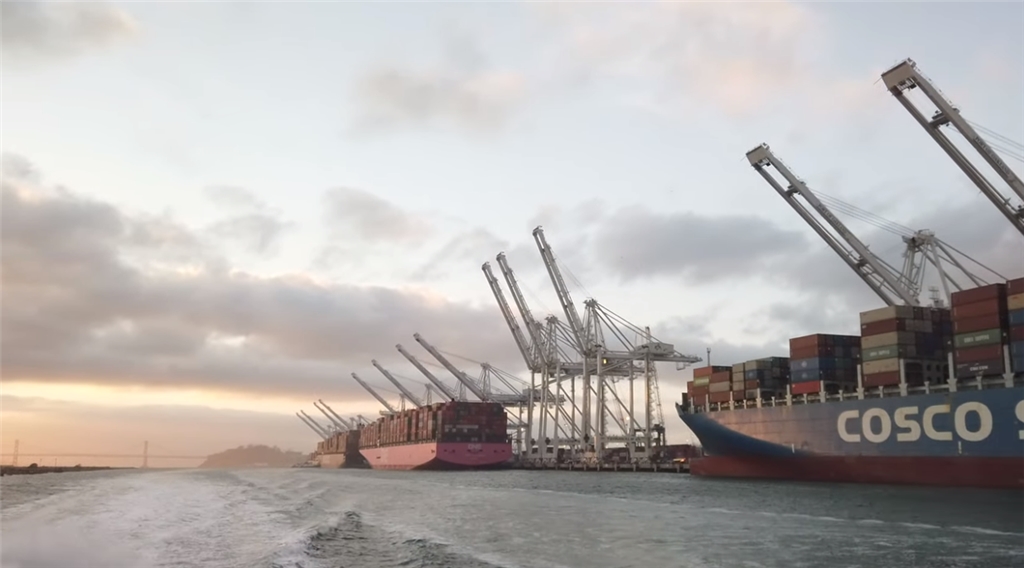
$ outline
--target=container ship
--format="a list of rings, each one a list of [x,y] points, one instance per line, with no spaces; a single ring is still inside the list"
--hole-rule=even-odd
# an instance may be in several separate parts
[[[334,434],[317,445],[318,461],[321,468],[366,467],[377,469],[410,470],[443,469],[477,469],[496,468],[506,465],[512,457],[512,445],[507,432],[507,417],[504,407],[494,402],[450,401],[401,411],[383,416],[376,421],[358,429]]]
[[[790,339],[790,357],[770,357],[727,366],[711,366],[694,369],[692,382],[676,407],[680,417],[702,443],[703,456],[691,460],[691,474],[712,477],[769,478],[786,480],[1012,488],[1024,488],[1024,282],[1024,278],[952,293],[950,309],[895,306],[860,313],[860,336],[818,334]]]

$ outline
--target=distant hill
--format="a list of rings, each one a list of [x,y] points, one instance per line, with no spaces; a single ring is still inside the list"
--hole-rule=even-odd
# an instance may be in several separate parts
[[[290,451],[283,451],[279,448],[262,445],[246,445],[211,455],[198,467],[203,468],[237,468],[260,467],[289,467],[307,460],[307,455],[300,452]]]

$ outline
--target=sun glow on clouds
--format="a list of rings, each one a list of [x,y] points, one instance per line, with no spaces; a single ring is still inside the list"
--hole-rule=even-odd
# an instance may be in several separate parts
[[[27,381],[14,383],[5,383],[3,390],[5,395],[27,398],[43,398],[48,400],[119,408],[157,405],[164,406],[200,406],[215,409],[228,409],[270,413],[291,414],[300,401],[277,397],[257,397],[195,389],[166,389],[135,386],[111,386],[65,383],[40,383]]]

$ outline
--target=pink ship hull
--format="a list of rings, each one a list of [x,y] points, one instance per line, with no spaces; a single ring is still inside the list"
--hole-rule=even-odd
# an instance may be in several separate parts
[[[474,469],[500,466],[512,457],[511,445],[507,443],[450,443],[424,442],[390,446],[359,449],[361,453],[366,459],[372,469],[410,470],[417,469]]]

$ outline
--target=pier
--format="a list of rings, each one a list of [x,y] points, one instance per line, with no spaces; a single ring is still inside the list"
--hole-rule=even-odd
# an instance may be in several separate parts
[[[571,462],[558,463],[535,461],[516,461],[510,467],[511,469],[530,470],[550,470],[588,472],[636,472],[659,473],[690,473],[690,463],[631,463]]]

